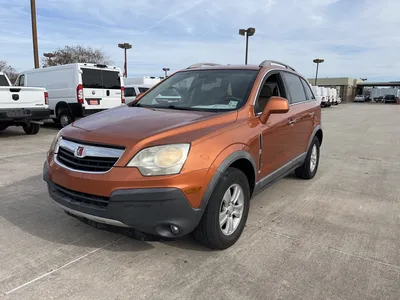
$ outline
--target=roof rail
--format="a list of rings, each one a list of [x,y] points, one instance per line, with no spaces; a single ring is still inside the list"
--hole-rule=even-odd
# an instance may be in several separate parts
[[[220,64],[212,63],[202,62],[204,63],[197,63],[189,66],[187,69],[196,68],[198,68],[204,66],[216,66]]]
[[[278,61],[270,60],[266,60],[264,61],[258,66],[263,67],[269,66],[273,64],[280,65],[295,72],[296,72],[296,70],[288,65],[284,63]]]

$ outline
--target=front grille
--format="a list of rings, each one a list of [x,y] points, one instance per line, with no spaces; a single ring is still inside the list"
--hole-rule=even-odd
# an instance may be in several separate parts
[[[106,146],[91,144],[77,142],[63,138],[61,138],[59,142],[58,152],[56,156],[56,161],[63,166],[77,171],[97,173],[103,173],[109,171],[115,164],[124,152],[124,149],[120,147],[110,146]]]
[[[95,172],[106,172],[110,170],[114,165],[117,162],[118,158],[110,157],[94,157],[90,156],[81,158],[76,157],[73,152],[66,149],[60,147],[58,151],[57,158],[62,164],[72,169],[80,171]]]
[[[89,194],[84,193],[72,190],[66,188],[56,184],[54,184],[57,193],[61,196],[65,198],[66,198],[72,202],[77,202],[81,204],[83,204],[92,205],[100,208],[104,208],[108,205],[109,201],[109,198],[107,197],[100,196]]]

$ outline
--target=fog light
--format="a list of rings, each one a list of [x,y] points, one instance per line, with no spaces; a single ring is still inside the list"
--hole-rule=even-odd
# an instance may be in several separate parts
[[[171,231],[174,235],[178,235],[180,231],[178,227],[174,225],[170,225],[170,229]]]

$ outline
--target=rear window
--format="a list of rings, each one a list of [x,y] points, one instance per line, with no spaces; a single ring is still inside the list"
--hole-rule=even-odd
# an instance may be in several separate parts
[[[0,75],[0,86],[9,86],[9,83],[4,75]]]
[[[120,89],[121,87],[119,75],[119,72],[115,71],[101,70],[94,69],[82,68],[82,83],[84,88],[101,89]]]
[[[125,97],[134,97],[136,96],[136,92],[134,88],[132,87],[129,88],[125,87],[125,93],[124,91]]]
[[[146,87],[140,87],[138,88],[140,93],[143,93],[147,91],[148,90],[150,89]]]

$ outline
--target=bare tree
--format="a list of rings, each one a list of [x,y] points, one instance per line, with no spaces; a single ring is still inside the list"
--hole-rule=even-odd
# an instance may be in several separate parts
[[[19,75],[18,72],[5,61],[4,60],[0,60],[0,72],[4,72],[8,77],[13,84]]]
[[[61,65],[73,63],[89,63],[108,64],[112,63],[107,55],[99,49],[94,49],[90,47],[86,47],[79,45],[75,46],[65,46],[64,48],[60,48],[46,56],[42,57],[42,63],[43,67]]]

